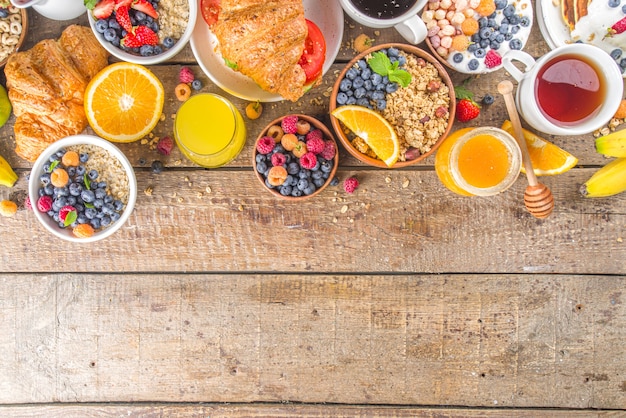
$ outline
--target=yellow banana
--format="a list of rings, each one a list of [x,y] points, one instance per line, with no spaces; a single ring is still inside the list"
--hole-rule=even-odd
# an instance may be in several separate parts
[[[8,187],[12,187],[14,185],[18,178],[17,174],[13,170],[7,161],[0,155],[0,184]]]
[[[617,158],[595,172],[580,188],[580,193],[586,197],[602,197],[611,196],[626,191],[626,158]]]
[[[626,157],[626,130],[622,130],[618,131],[615,131],[607,135],[599,137],[595,140],[595,145],[597,153],[603,154],[607,156],[618,157]]]

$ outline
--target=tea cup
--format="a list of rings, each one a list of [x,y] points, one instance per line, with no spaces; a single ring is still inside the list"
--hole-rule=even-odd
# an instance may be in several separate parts
[[[26,8],[32,6],[35,11],[47,18],[55,20],[70,20],[79,17],[87,11],[83,0],[10,0],[12,5],[19,8]]]
[[[601,49],[592,45],[577,43],[559,46],[536,60],[529,54],[520,50],[511,50],[503,56],[503,66],[518,82],[516,102],[519,111],[525,121],[537,130],[547,134],[558,135],[581,135],[590,133],[606,125],[611,119],[619,107],[623,92],[623,78],[618,66],[611,56]],[[518,60],[526,67],[521,71],[513,62]]]
[[[364,5],[365,0],[340,0],[340,4],[347,15],[359,23],[368,27],[375,28],[387,28],[394,27],[409,43],[416,44],[420,43],[425,40],[427,33],[426,25],[418,14],[421,9],[425,6],[428,0],[396,0],[395,2],[369,1],[372,6]]]

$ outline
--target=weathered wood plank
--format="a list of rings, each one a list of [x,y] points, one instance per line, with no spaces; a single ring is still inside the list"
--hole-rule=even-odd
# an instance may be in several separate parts
[[[535,220],[523,207],[524,178],[520,177],[513,188],[498,196],[487,198],[468,198],[455,195],[443,187],[433,171],[415,171],[339,170],[338,178],[356,175],[362,184],[354,195],[347,195],[340,186],[331,187],[306,203],[285,202],[268,193],[250,171],[230,170],[166,171],[157,176],[147,171],[138,171],[139,200],[127,224],[110,239],[88,245],[65,243],[61,246],[37,222],[33,214],[23,210],[11,218],[0,218],[0,236],[5,244],[0,252],[0,271],[100,271],[105,272],[156,271],[235,272],[244,271],[375,272],[426,272],[622,274],[626,271],[626,196],[622,194],[606,199],[584,199],[578,193],[578,186],[592,174],[592,169],[574,170],[563,175],[545,179],[557,201],[554,213],[545,221]],[[14,189],[0,189],[0,199],[25,188],[27,182],[22,178]],[[154,189],[150,197],[143,193],[149,186]],[[78,254],[89,259],[89,263],[80,263]]]
[[[431,408],[403,407],[361,406],[318,405],[291,405],[287,404],[271,405],[260,404],[220,405],[118,405],[102,404],[100,405],[52,405],[30,406],[0,406],[0,414],[7,418],[34,418],[44,416],[48,418],[96,418],[119,417],[137,418],[158,417],[199,418],[222,417],[226,418],[255,417],[297,417],[313,418],[326,417],[330,418],[367,417],[402,418],[406,417],[427,418],[471,418],[475,417],[488,418],[575,418],[579,417],[592,418],[623,417],[624,411],[570,410],[507,409],[501,410],[491,409]]]
[[[0,346],[4,355],[0,357],[0,403],[103,402],[290,402],[346,404],[435,405],[497,407],[535,407],[620,409],[626,405],[626,351],[618,349],[626,337],[625,276],[517,275],[303,276],[267,275],[117,275],[69,274],[39,275],[5,274],[0,280]]]

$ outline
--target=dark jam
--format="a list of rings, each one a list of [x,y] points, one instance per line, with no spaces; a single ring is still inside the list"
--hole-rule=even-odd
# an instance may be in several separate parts
[[[366,16],[376,19],[391,19],[396,18],[404,14],[417,3],[417,0],[350,0],[354,7]]]

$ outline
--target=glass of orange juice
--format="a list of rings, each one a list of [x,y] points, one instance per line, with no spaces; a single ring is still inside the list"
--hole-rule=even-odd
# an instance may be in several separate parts
[[[176,115],[174,126],[174,136],[178,147],[185,156],[198,165],[208,168],[215,168],[226,164],[235,158],[241,151],[246,141],[246,127],[240,112],[224,97],[210,93],[201,93],[191,97],[181,105]]]
[[[515,181],[519,175],[522,161],[521,151],[516,140],[504,130],[493,127],[459,129],[444,140],[436,154],[435,164],[436,172],[439,178],[446,187],[457,194],[468,196],[489,196],[497,194],[509,188]]]

